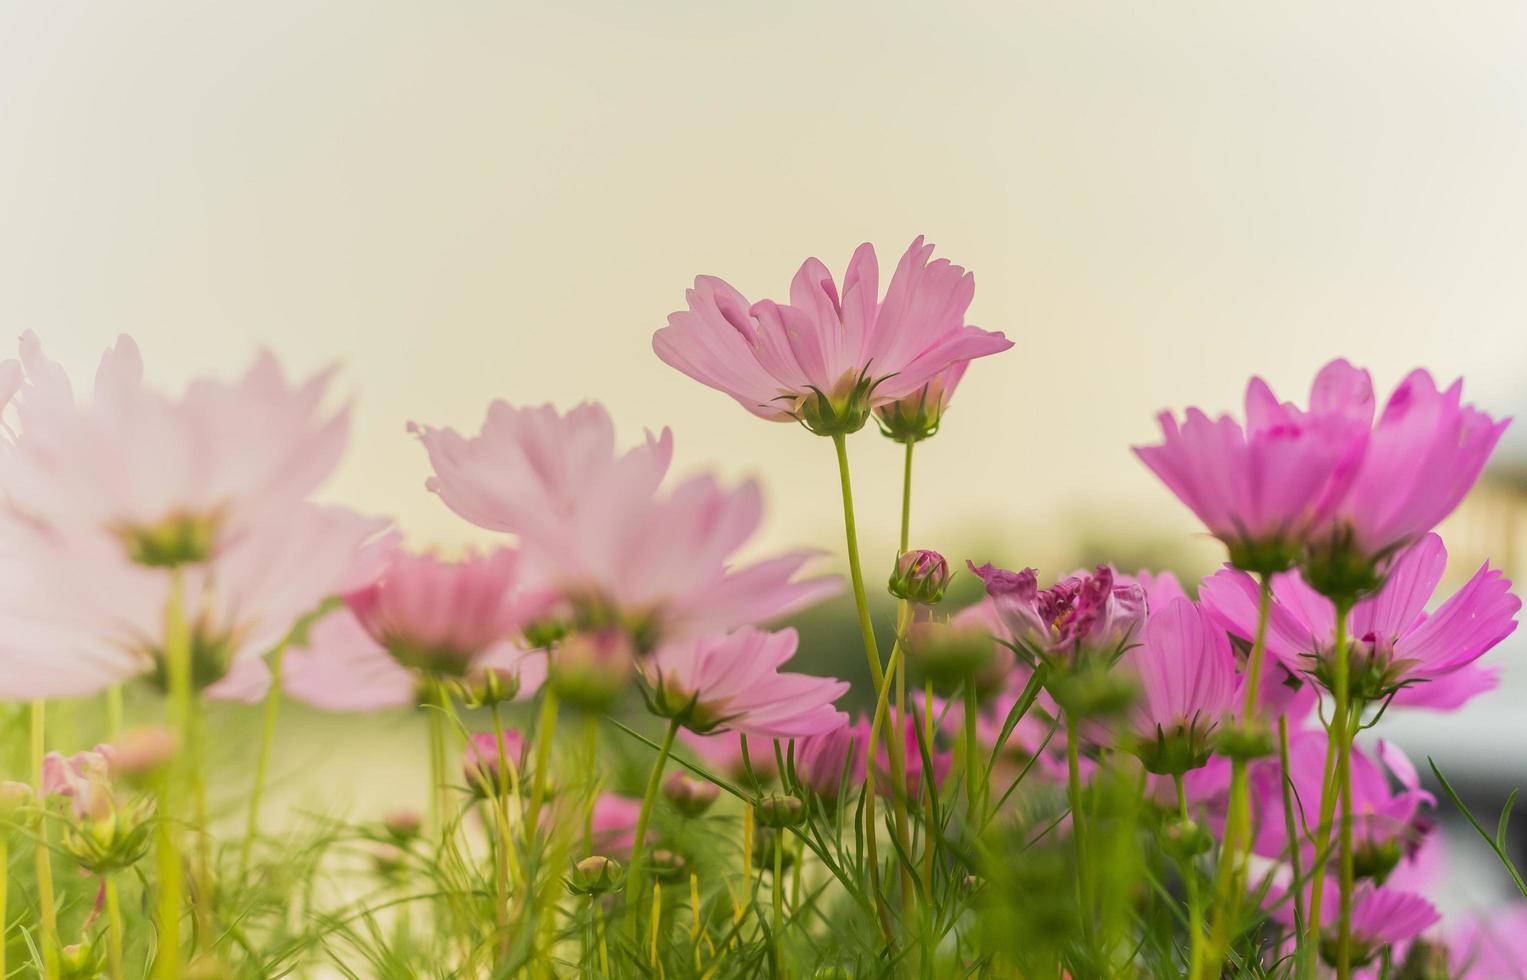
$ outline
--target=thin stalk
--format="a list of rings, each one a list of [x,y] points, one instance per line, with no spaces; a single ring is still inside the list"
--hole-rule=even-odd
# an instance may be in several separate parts
[[[1204,929],[1203,912],[1199,892],[1198,872],[1193,856],[1185,856],[1180,863],[1189,904],[1190,958],[1188,976],[1195,977],[1199,975],[1204,955]],[[1173,776],[1180,818],[1185,827],[1191,822],[1182,775],[1178,773]]]
[[[7,919],[7,908],[9,849],[10,827],[0,828],[0,977],[8,976],[6,957],[5,926]]]
[[[906,552],[909,547],[909,535],[912,486],[913,458],[915,443],[910,441],[905,444],[903,475],[901,519],[900,530],[900,552]]]
[[[908,767],[904,727],[907,670],[903,655],[899,657],[897,651],[904,645],[904,634],[912,618],[913,605],[904,599],[898,602],[897,627],[892,658],[897,664],[895,671],[895,694],[894,737],[888,740],[890,759],[895,778],[892,794],[896,833],[902,853],[911,858],[911,846],[906,792]],[[914,442],[907,442],[905,446],[898,555],[909,549],[913,452]],[[906,861],[899,861],[904,912],[909,919],[914,895],[912,876]]]
[[[786,836],[782,833],[777,833],[774,839],[773,874],[771,883],[772,913],[771,937],[773,941],[775,968],[775,976],[784,976],[782,931],[783,913],[783,883],[782,879],[783,865],[782,861]]]
[[[254,841],[258,834],[261,803],[273,750],[274,736],[278,720],[282,686],[282,674],[285,646],[284,642],[273,651],[269,665],[271,679],[263,713],[261,741],[253,788],[251,793],[244,840],[241,847],[240,864],[241,875],[247,871]]]
[[[871,617],[869,612],[860,560],[850,474],[845,437],[840,434],[832,436],[838,461],[847,548],[853,592],[864,646],[871,675],[877,696],[884,687],[885,681]]]
[[[1079,760],[1078,727],[1072,713],[1066,712],[1068,794],[1068,798],[1071,814],[1072,833],[1077,867],[1077,887],[1080,913],[1084,936],[1090,944],[1092,937],[1092,913],[1091,892],[1084,825]]]
[[[44,963],[44,969],[46,980],[55,980],[59,975],[57,920],[51,863],[51,850],[48,844],[48,822],[43,819],[38,822],[35,850],[36,875],[40,909],[41,941]],[[33,783],[39,798],[42,794],[43,776],[43,761],[46,750],[46,702],[39,699],[31,702],[31,755]]]
[[[495,822],[496,839],[494,848],[496,884],[495,921],[499,935],[498,956],[500,964],[507,960],[510,950],[509,915],[509,855],[512,845],[508,816],[508,801],[510,769],[504,746],[504,733],[499,706],[496,701],[490,706],[498,765],[491,808]]]
[[[1278,720],[1281,801],[1285,817],[1285,831],[1290,849],[1289,859],[1291,867],[1292,878],[1296,885],[1293,896],[1296,949],[1296,962],[1302,965],[1304,958],[1305,937],[1304,932],[1304,893],[1300,854],[1302,841],[1294,813],[1294,800],[1289,774],[1289,759],[1290,755],[1287,717],[1281,715]]]
[[[1351,973],[1351,924],[1354,883],[1354,860],[1352,837],[1351,753],[1354,721],[1350,695],[1350,659],[1346,641],[1346,624],[1347,610],[1343,603],[1337,603],[1337,625],[1336,629],[1337,659],[1335,678],[1335,714],[1339,727],[1337,732],[1338,752],[1336,763],[1340,797],[1339,846],[1339,903],[1337,964],[1338,980],[1349,980]]]
[[[977,743],[976,723],[977,719],[977,702],[974,671],[966,675],[964,686],[963,726],[968,812],[968,818],[971,828],[978,831],[984,824],[984,802],[983,798],[984,776],[981,770],[980,752]]]
[[[924,795],[925,803],[925,842],[922,885],[925,903],[931,907],[933,903],[933,885],[936,838],[934,804],[934,795],[931,785]],[[933,695],[931,679],[925,680],[924,721],[924,744],[933,745],[933,715],[932,711]]]
[[[177,980],[181,972],[181,921],[185,900],[178,825],[178,811],[189,783],[187,754],[194,751],[193,690],[190,639],[184,613],[184,586],[180,569],[171,571],[171,594],[166,605],[164,655],[168,693],[167,712],[170,727],[179,735],[181,751],[161,784],[158,830],[158,865],[160,885],[155,973],[158,980]]]
[[[552,684],[548,682],[542,686],[542,702],[537,724],[535,752],[535,771],[532,778],[532,789],[526,828],[527,850],[538,832],[540,813],[545,801],[551,744],[554,738],[558,715],[558,700]]]
[[[123,924],[120,907],[117,882],[113,875],[107,874],[104,879],[105,902],[107,914],[109,967],[112,980],[123,980],[125,973]]]
[[[662,774],[680,726],[679,720],[673,719],[667,728],[649,776],[635,830],[635,834],[625,886],[627,909],[631,919],[631,929],[633,937],[639,936],[639,911],[636,903],[644,896],[642,881],[642,853],[653,804],[662,780]],[[744,861],[750,860],[750,855],[744,854]]]
[[[123,688],[121,684],[112,684],[105,693],[105,699],[107,722],[107,728],[109,739],[114,741],[121,732],[124,722],[124,701]]]

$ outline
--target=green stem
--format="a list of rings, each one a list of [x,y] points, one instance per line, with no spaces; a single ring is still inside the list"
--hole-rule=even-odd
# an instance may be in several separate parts
[[[1339,903],[1337,968],[1338,980],[1349,980],[1351,973],[1351,919],[1354,882],[1354,859],[1352,843],[1352,800],[1350,763],[1354,722],[1350,693],[1350,657],[1346,637],[1348,608],[1342,602],[1337,604],[1335,693],[1335,714],[1338,725],[1336,770],[1340,796],[1339,842]]]
[[[115,877],[109,874],[104,878],[104,884],[108,931],[108,947],[110,974],[112,980],[123,980],[125,973],[123,924],[121,914],[117,883]]]
[[[1199,975],[1204,955],[1204,933],[1203,910],[1200,899],[1198,870],[1192,855],[1185,855],[1181,861],[1181,868],[1189,903],[1190,957],[1188,976],[1195,977]],[[1182,775],[1178,773],[1173,775],[1177,798],[1180,818],[1185,829],[1191,823]]]
[[[984,824],[984,802],[983,798],[984,780],[977,740],[976,724],[977,720],[977,702],[974,671],[965,677],[963,721],[966,779],[967,783],[968,822],[973,830],[979,830]]]
[[[532,778],[531,800],[526,817],[527,863],[530,859],[531,846],[539,830],[539,818],[546,796],[551,744],[554,739],[558,715],[558,698],[549,679],[542,687],[542,701],[537,725],[535,751],[535,771]]]
[[[643,899],[642,853],[653,804],[662,780],[662,775],[680,725],[679,720],[673,719],[666,730],[648,779],[635,829],[635,838],[632,845],[630,863],[625,882],[626,906],[633,938],[639,937],[639,904]],[[750,856],[744,854],[744,861],[750,860]]]
[[[772,935],[774,950],[775,976],[784,976],[782,931],[783,885],[782,877],[783,867],[782,860],[785,846],[786,834],[779,832],[774,836],[773,873],[771,884],[772,912]]]
[[[1285,817],[1285,832],[1290,848],[1289,858],[1294,886],[1293,902],[1296,949],[1295,959],[1302,971],[1305,954],[1304,913],[1304,892],[1300,854],[1302,841],[1296,821],[1289,763],[1290,754],[1287,717],[1281,715],[1278,720],[1281,801]]]
[[[501,965],[508,959],[510,948],[509,917],[510,888],[509,877],[509,851],[512,846],[508,817],[508,805],[510,772],[504,744],[504,734],[499,705],[495,700],[490,709],[495,737],[497,768],[491,809],[495,820],[496,839],[494,848],[496,897],[495,906],[495,923],[499,934],[498,961]]]
[[[46,980],[55,980],[59,975],[57,920],[51,863],[51,850],[48,844],[48,823],[45,819],[38,822],[35,858],[41,932],[40,939],[44,961],[44,969]],[[42,699],[31,702],[31,754],[33,782],[40,799],[43,792],[43,761],[46,751],[46,703]]]
[[[838,434],[832,436],[838,461],[847,547],[852,587],[864,646],[870,672],[877,695],[883,690],[885,681],[872,621],[868,606],[861,565],[854,512],[853,497],[845,436]]]
[[[122,730],[124,722],[124,701],[123,688],[121,684],[114,684],[107,689],[105,696],[108,735],[110,740],[115,740]]]
[[[1071,827],[1077,867],[1077,886],[1080,916],[1084,936],[1090,945],[1092,937],[1092,914],[1091,891],[1084,826],[1080,772],[1078,727],[1073,714],[1069,710],[1066,714],[1068,796],[1071,813]]]
[[[7,921],[7,910],[9,851],[10,826],[0,827],[0,977],[8,977],[6,950],[7,931],[5,925]]]
[[[190,639],[184,615],[184,590],[182,574],[178,568],[171,571],[172,587],[165,613],[164,661],[168,692],[167,715],[171,728],[179,737],[181,750],[162,783],[158,814],[158,860],[160,883],[158,910],[158,938],[154,972],[158,980],[177,980],[181,972],[181,919],[185,900],[178,825],[178,810],[190,781],[187,757],[193,751],[193,690]]]
[[[261,744],[257,760],[256,773],[250,799],[244,840],[241,847],[240,864],[241,875],[247,871],[254,841],[258,835],[261,804],[273,750],[274,736],[278,720],[282,686],[282,675],[285,646],[284,642],[273,651],[269,666],[271,678],[263,714]]]
[[[905,553],[909,547],[909,535],[912,486],[913,458],[915,443],[910,441],[905,444],[903,475],[899,553]]]

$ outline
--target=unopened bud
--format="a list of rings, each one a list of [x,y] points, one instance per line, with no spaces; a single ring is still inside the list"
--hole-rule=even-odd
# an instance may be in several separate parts
[[[1214,838],[1206,828],[1192,820],[1177,818],[1166,823],[1162,830],[1163,844],[1168,852],[1179,859],[1188,860],[1206,852],[1214,845]]]
[[[583,859],[575,864],[570,886],[575,891],[586,894],[597,895],[613,889],[621,880],[622,866],[612,858],[600,855],[595,855]]]
[[[759,823],[765,827],[778,828],[792,827],[801,823],[805,816],[804,804],[797,796],[784,796],[775,794],[765,798],[756,807],[756,815]]]
[[[520,683],[518,673],[489,666],[474,669],[467,677],[456,685],[462,701],[470,707],[490,706],[513,700],[519,691]]]
[[[635,648],[629,635],[624,630],[605,629],[593,631],[583,631],[567,636],[554,652],[550,683],[561,700],[591,712],[604,712],[619,701],[631,684],[635,667]]]
[[[405,843],[418,837],[422,824],[422,818],[417,811],[404,809],[392,811],[385,815],[382,820],[383,828],[389,836],[400,843]]]
[[[150,780],[164,769],[177,756],[178,740],[172,729],[162,725],[148,725],[124,731],[113,744],[112,771],[130,783],[141,784]]]
[[[658,849],[651,853],[649,859],[649,868],[654,878],[661,882],[668,882],[680,880],[684,877],[687,867],[682,857],[673,851],[665,849]]]
[[[698,817],[707,811],[717,800],[720,789],[712,783],[688,775],[682,772],[674,772],[663,783],[664,795],[679,813],[686,817]]]
[[[0,782],[0,820],[13,820],[18,812],[28,806],[33,801],[33,792],[31,787],[24,783],[13,781]]]
[[[939,552],[923,549],[903,552],[898,558],[888,583],[888,590],[894,597],[925,605],[933,605],[941,602],[952,575],[945,559]]]
[[[522,633],[527,646],[533,649],[547,649],[561,641],[570,631],[571,627],[567,620],[557,617],[545,617],[532,622],[523,628]]]
[[[372,864],[377,873],[385,877],[389,877],[399,872],[403,867],[407,859],[405,852],[398,847],[388,844],[380,844],[372,848],[371,855]]]
[[[69,980],[92,980],[99,976],[104,965],[102,957],[91,943],[74,943],[63,946],[59,951],[59,960],[60,976]]]

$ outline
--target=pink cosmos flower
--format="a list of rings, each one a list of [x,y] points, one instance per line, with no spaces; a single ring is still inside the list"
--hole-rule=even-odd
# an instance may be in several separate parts
[[[802,674],[780,673],[778,669],[795,654],[799,636],[793,628],[771,633],[746,626],[731,633],[671,642],[661,647],[641,665],[649,690],[650,703],[657,714],[677,720],[686,728],[703,733],[729,728],[754,737],[798,738],[830,730],[842,723],[843,715],[832,703],[849,689],[847,682]]]
[[[519,410],[500,402],[491,406],[480,435],[467,439],[451,430],[416,427],[436,474],[427,484],[458,514],[477,525],[518,536],[527,577],[567,597],[581,626],[617,625],[627,628],[646,650],[666,639],[726,630],[778,617],[837,591],[836,578],[796,579],[814,552],[798,551],[736,569],[731,559],[755,532],[762,515],[761,493],[755,482],[726,490],[706,475],[664,488],[673,443],[667,431],[631,451],[616,453],[612,420],[602,406],[585,403],[563,416],[549,406]]]
[[[344,598],[356,621],[402,665],[434,673],[462,676],[482,654],[510,638],[523,623],[524,609],[519,593],[519,556],[511,550],[501,549],[485,556],[471,555],[458,562],[445,562],[430,554],[410,554],[395,549],[378,579]]]
[[[968,561],[971,571],[982,579],[1000,617],[1013,639],[1041,656],[1088,651],[1117,652],[1140,639],[1146,616],[1145,592],[1138,584],[1116,584],[1114,570],[1102,564],[1092,573],[1065,577],[1047,590],[1037,588],[1037,573],[1031,567],[1017,573],[985,565],[978,568]]]
[[[862,427],[873,407],[895,403],[925,389],[943,372],[972,359],[1005,350],[1013,345],[1004,336],[965,325],[964,316],[974,292],[973,276],[944,259],[929,262],[934,248],[918,237],[903,256],[881,301],[878,297],[878,263],[872,245],[861,245],[850,260],[841,292],[827,268],[816,258],[806,260],[792,282],[788,306],[767,299],[752,304],[726,282],[712,277],[699,277],[687,295],[687,309],[673,314],[653,338],[653,350],[666,363],[700,382],[729,395],[754,415],[773,421],[803,421],[820,432],[850,432]]]
[[[67,758],[57,752],[49,752],[43,759],[41,793],[45,796],[61,796],[70,799],[75,819],[79,821],[98,821],[110,819],[116,810],[110,780],[113,751],[110,745],[99,745],[92,751],[83,751]]]
[[[602,855],[623,858],[629,855],[636,838],[635,828],[639,820],[642,801],[613,793],[607,792],[599,795],[594,801],[589,824],[593,852]],[[649,842],[653,832],[649,829],[648,836]]]
[[[842,787],[850,791],[864,784],[866,776],[866,757],[871,731],[871,720],[863,716],[850,725],[845,715],[840,726],[798,741],[796,749],[796,769],[802,783],[814,792],[828,799],[835,799]],[[922,723],[915,712],[904,717],[902,736],[906,775],[905,793],[909,798],[916,799],[922,786],[924,770],[916,726]],[[889,795],[894,784],[888,739],[895,737],[895,727],[889,716],[883,726],[876,753],[876,786],[880,794]],[[929,745],[935,785],[941,785],[952,764],[952,754]]]
[[[1368,374],[1339,359],[1321,370],[1312,386],[1309,411],[1279,401],[1261,378],[1253,378],[1246,389],[1244,426],[1226,414],[1215,420],[1193,407],[1180,427],[1170,412],[1159,415],[1164,441],[1159,445],[1135,447],[1135,453],[1229,549],[1234,566],[1263,572],[1286,569],[1311,531],[1336,510],[1353,479],[1362,456],[1373,411],[1373,392]]]
[[[1140,681],[1141,693],[1134,710],[1133,723],[1139,739],[1137,750],[1149,771],[1171,774],[1198,768],[1208,761],[1211,734],[1223,718],[1235,712],[1237,688],[1236,661],[1225,631],[1189,600],[1179,597],[1150,615],[1143,643],[1126,652],[1125,664]]]
[[[417,706],[425,701],[422,672],[404,666],[368,633],[346,608],[324,617],[310,629],[305,642],[291,644],[284,656],[282,675],[283,689],[296,700],[330,712],[366,712]],[[471,670],[491,669],[518,677],[517,699],[526,699],[537,691],[547,675],[545,651],[527,651],[505,639],[475,656]]]
[[[1497,421],[1470,405],[1462,405],[1462,379],[1440,392],[1429,374],[1419,369],[1408,376],[1391,395],[1369,437],[1366,450],[1348,488],[1316,533],[1321,537],[1314,566],[1328,572],[1327,564],[1340,565],[1351,558],[1379,564],[1421,538],[1451,513],[1474,484],[1510,420]]]
[[[463,756],[463,776],[468,787],[480,792],[486,787],[496,789],[502,779],[508,782],[511,772],[522,778],[529,745],[516,729],[506,729],[501,741],[494,732],[473,733],[467,741]],[[511,768],[509,772],[500,772],[500,755]]]
[[[1418,894],[1376,885],[1369,880],[1356,885],[1352,900],[1351,937],[1351,964],[1360,967],[1374,960],[1386,946],[1397,946],[1415,938],[1440,921],[1441,915],[1430,902]],[[1323,902],[1321,913],[1322,943],[1321,955],[1329,963],[1335,960],[1338,902]],[[1287,925],[1292,924],[1292,901],[1280,901],[1272,910],[1273,917]],[[1336,895],[1337,884],[1333,878],[1325,886],[1326,895]]]
[[[155,566],[205,560],[302,501],[332,472],[347,439],[347,412],[328,414],[321,407],[331,372],[323,372],[299,386],[289,385],[274,357],[263,353],[237,383],[197,380],[175,399],[144,385],[142,359],[134,342],[124,335],[102,358],[91,401],[78,404],[62,367],[44,357],[37,337],[29,332],[21,340],[21,372],[10,366],[0,372],[0,394],[14,394],[16,434],[6,452],[0,454],[0,480],[7,510],[29,525],[73,536],[97,531],[115,539],[134,560]]]
[[[1452,932],[1447,941],[1450,964],[1458,973],[1459,980],[1498,980],[1527,976],[1527,906],[1519,903],[1490,915],[1474,917]]]
[[[1384,882],[1404,858],[1414,854],[1431,829],[1430,821],[1423,810],[1435,807],[1435,799],[1421,787],[1414,765],[1395,745],[1381,741],[1376,745],[1377,763],[1355,745],[1351,757],[1354,853],[1358,876]],[[1328,738],[1323,730],[1292,734],[1289,747],[1289,776],[1293,790],[1296,827],[1316,828],[1320,825]],[[1278,760],[1274,758],[1255,761],[1250,776],[1262,816],[1253,852],[1273,859],[1288,858],[1288,847]],[[1301,867],[1308,870],[1315,860],[1315,849],[1307,839],[1300,839]],[[1336,860],[1334,853],[1329,859],[1334,872]],[[1401,788],[1393,790],[1391,780]]]
[[[24,699],[85,696],[145,673],[162,683],[166,608],[172,593],[172,576],[164,570],[133,562],[111,541],[96,535],[69,539],[30,529],[24,532],[4,533],[8,559],[0,565],[0,698]],[[302,505],[270,526],[256,526],[208,560],[180,568],[195,683],[215,696],[226,681],[239,679],[238,693],[248,699],[261,697],[269,678],[260,659],[284,640],[300,619],[316,612],[325,600],[355,587],[371,544],[388,524],[341,508]]]
[[[1395,704],[1448,709],[1493,686],[1494,674],[1473,664],[1478,658],[1514,631],[1521,601],[1509,592],[1511,584],[1500,572],[1483,565],[1464,586],[1429,615],[1424,610],[1446,568],[1447,554],[1439,536],[1430,533],[1395,559],[1380,592],[1355,604],[1348,618],[1354,693],[1374,701],[1395,692]],[[1287,572],[1273,578],[1274,598],[1267,635],[1267,649],[1291,670],[1322,678],[1335,648],[1335,606],[1307,585],[1298,572]],[[1205,579],[1199,591],[1207,608],[1234,634],[1249,640],[1255,633],[1257,615],[1257,584],[1246,574],[1227,569]]]

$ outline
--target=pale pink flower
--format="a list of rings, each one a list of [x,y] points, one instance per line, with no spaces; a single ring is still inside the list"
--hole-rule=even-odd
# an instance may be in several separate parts
[[[1472,918],[1453,930],[1447,941],[1450,966],[1458,971],[1459,980],[1502,980],[1527,976],[1527,905],[1518,902],[1502,910]]]
[[[1134,448],[1137,455],[1230,550],[1231,560],[1237,567],[1266,572],[1287,568],[1312,530],[1334,512],[1353,479],[1362,456],[1373,411],[1373,394],[1369,376],[1341,359],[1328,364],[1314,379],[1308,412],[1279,401],[1261,378],[1253,378],[1246,389],[1244,426],[1226,414],[1214,420],[1196,408],[1189,409],[1181,427],[1171,413],[1161,413],[1162,444]]]
[[[297,387],[288,383],[274,357],[264,353],[238,382],[195,380],[180,398],[170,397],[144,384],[142,359],[132,340],[124,335],[102,358],[91,400],[78,404],[62,367],[44,357],[36,336],[27,332],[20,343],[25,383],[18,385],[14,368],[0,372],[0,394],[14,393],[16,424],[12,443],[0,456],[0,479],[7,509],[27,524],[71,536],[100,532],[115,538],[135,560],[156,566],[204,560],[301,502],[331,473],[346,442],[347,412],[327,413],[322,405],[331,372],[323,372]]]
[[[113,750],[110,745],[98,745],[94,750],[81,752],[66,757],[57,752],[50,752],[43,759],[41,793],[45,796],[60,796],[70,799],[75,819],[97,821],[110,819],[116,810],[111,787],[111,777]]]
[[[1427,371],[1418,370],[1406,377],[1391,395],[1367,441],[1367,447],[1352,482],[1318,532],[1312,570],[1327,572],[1355,559],[1380,564],[1419,539],[1451,513],[1474,484],[1510,420],[1498,421],[1462,401],[1462,379],[1441,392]]]
[[[1441,916],[1433,904],[1419,894],[1377,885],[1370,881],[1362,881],[1355,887],[1352,898],[1351,929],[1351,965],[1361,967],[1376,959],[1386,946],[1398,946],[1416,938],[1441,920]],[[1337,936],[1338,901],[1323,902],[1321,911],[1322,955],[1328,962],[1333,960]],[[1274,918],[1285,924],[1292,924],[1293,902],[1283,901],[1271,910]],[[1333,897],[1337,892],[1337,883],[1334,878],[1326,882],[1325,893]]]
[[[340,609],[323,618],[311,628],[305,642],[291,644],[284,656],[282,674],[283,690],[297,700],[328,711],[365,712],[416,706],[426,701],[422,672],[403,666],[361,626],[348,609]],[[546,675],[545,651],[527,651],[505,639],[479,654],[473,661],[473,669],[492,669],[517,677],[517,699],[526,699],[538,690]]]
[[[1179,597],[1150,615],[1143,643],[1128,650],[1123,663],[1138,678],[1142,692],[1133,711],[1133,723],[1139,740],[1137,752],[1151,772],[1179,774],[1207,763],[1211,736],[1222,720],[1236,711],[1237,682],[1235,658],[1225,631],[1189,600]]]
[[[605,791],[594,800],[589,820],[590,842],[594,853],[621,858],[629,855],[636,838],[636,826],[639,821],[641,806],[640,800]],[[648,829],[648,842],[652,837],[652,830]]]
[[[845,715],[840,726],[801,740],[796,744],[796,770],[803,784],[825,798],[835,799],[841,786],[850,792],[864,784],[866,777],[866,754],[872,727],[870,719],[862,716],[851,725]],[[918,736],[918,725],[926,722],[914,712],[904,717],[902,731],[902,750],[906,774],[905,791],[909,798],[916,799],[923,784],[924,769]],[[876,751],[876,788],[881,795],[889,795],[894,785],[889,739],[896,737],[894,723],[888,715],[883,724]],[[934,745],[928,745],[936,785],[942,783],[952,764],[952,755]]]
[[[1042,657],[1057,654],[1068,656],[1080,651],[1119,652],[1141,639],[1146,615],[1145,591],[1138,585],[1116,583],[1113,569],[1100,564],[1093,573],[1066,577],[1047,590],[1038,589],[1036,570],[1029,568],[1017,573],[987,565],[980,567],[968,562],[971,571],[982,579],[997,611],[1014,641]]]
[[[520,600],[519,555],[505,548],[486,555],[470,555],[456,562],[444,561],[431,554],[415,554],[394,550],[380,576],[373,582],[345,596],[345,602],[358,623],[402,665],[433,673],[463,675],[483,653],[510,639],[524,622],[524,608]]]
[[[518,409],[499,402],[491,406],[480,435],[468,439],[451,430],[416,427],[436,474],[427,484],[453,510],[476,525],[518,536],[528,578],[552,587],[572,603],[580,627],[615,625],[628,629],[646,650],[665,639],[722,631],[778,617],[835,592],[840,584],[833,578],[798,580],[797,575],[815,553],[801,550],[735,569],[732,558],[755,533],[762,515],[761,493],[754,481],[726,490],[708,476],[693,477],[672,487],[663,486],[673,449],[668,431],[625,453],[616,453],[612,421],[601,405],[584,404],[563,415],[552,408]]]
[[[799,637],[793,628],[771,633],[746,626],[730,633],[670,642],[661,647],[641,665],[654,711],[701,733],[727,728],[752,736],[771,738],[797,738],[827,731],[841,724],[843,716],[832,704],[850,688],[846,682],[803,674],[779,673],[779,668],[795,654]]]
[[[700,276],[687,295],[687,309],[673,314],[653,338],[653,349],[664,362],[702,383],[729,395],[754,415],[774,421],[803,420],[816,431],[853,431],[862,426],[873,407],[893,403],[919,392],[952,367],[1013,346],[1004,336],[965,325],[964,317],[974,292],[973,276],[944,259],[929,261],[934,247],[917,238],[902,258],[881,301],[878,296],[878,263],[872,245],[861,245],[850,260],[840,292],[828,269],[816,258],[806,260],[792,282],[788,306],[767,299],[752,304],[723,280]]]
[[[703,735],[683,728],[679,738],[694,751],[702,768],[736,782],[749,784],[748,766],[751,766],[752,776],[762,783],[771,782],[777,775],[777,763],[772,739],[757,739],[749,741],[746,764],[743,757],[741,742],[744,733],[734,730],[726,729]]]
[[[1353,690],[1373,700],[1395,692],[1395,704],[1449,709],[1493,685],[1493,675],[1473,662],[1514,631],[1521,600],[1510,593],[1511,584],[1499,571],[1483,565],[1464,586],[1429,615],[1424,610],[1445,570],[1448,555],[1439,536],[1430,533],[1396,558],[1379,592],[1355,604],[1347,618]],[[1298,572],[1290,571],[1273,578],[1273,603],[1267,631],[1267,649],[1292,671],[1326,678],[1335,643],[1335,605],[1307,585]],[[1256,630],[1258,585],[1246,574],[1228,568],[1204,580],[1199,592],[1207,608],[1234,634],[1249,640]]]
[[[466,784],[475,791],[482,791],[485,787],[496,790],[502,779],[506,782],[523,777],[529,745],[516,729],[506,729],[501,740],[494,732],[473,733],[467,740],[463,755],[463,774]],[[500,755],[503,761],[511,768],[507,771],[500,771]]]
[[[0,563],[0,697],[22,699],[85,696],[142,674],[162,684],[166,610],[173,590],[171,573],[131,561],[113,542],[98,536],[67,539],[31,529],[5,535],[5,561]],[[334,507],[302,505],[269,525],[257,526],[206,561],[181,567],[182,605],[190,635],[194,683],[216,694],[218,683],[240,674],[266,680],[240,686],[245,697],[258,697],[269,677],[260,659],[284,640],[299,620],[318,611],[325,600],[355,586],[358,562],[388,523]]]

